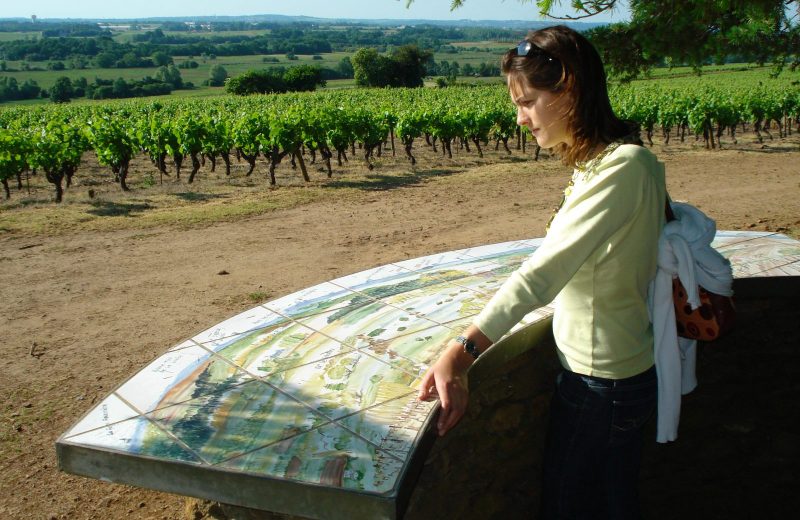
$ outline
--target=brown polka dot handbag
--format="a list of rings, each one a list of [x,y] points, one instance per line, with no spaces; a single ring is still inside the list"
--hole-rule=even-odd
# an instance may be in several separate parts
[[[703,341],[713,341],[730,331],[734,327],[736,312],[733,298],[729,296],[724,296],[708,291],[702,287],[698,287],[699,292],[700,306],[693,310],[687,300],[687,293],[679,278],[673,278],[673,297],[676,319],[677,333],[681,337]],[[667,223],[676,219],[667,200],[665,211]]]
[[[730,331],[734,326],[736,312],[732,297],[719,295],[708,291],[699,286],[700,306],[693,310],[687,300],[686,291],[678,278],[673,278],[673,298],[675,310],[677,331],[678,335],[682,337],[704,341],[713,341]]]

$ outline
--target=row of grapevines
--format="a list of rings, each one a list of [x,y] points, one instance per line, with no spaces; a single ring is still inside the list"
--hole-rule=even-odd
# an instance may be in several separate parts
[[[204,160],[209,159],[214,170],[218,158],[222,158],[229,176],[231,153],[248,162],[250,176],[261,156],[266,161],[271,183],[275,184],[275,169],[285,157],[299,166],[305,180],[309,180],[303,155],[321,156],[331,177],[334,152],[339,165],[359,148],[369,169],[374,156],[381,153],[385,142],[399,138],[409,162],[416,163],[412,144],[421,138],[436,151],[452,156],[453,142],[470,149],[470,142],[482,157],[484,146],[493,139],[507,149],[510,137],[523,137],[516,126],[514,109],[503,86],[487,86],[478,88],[349,90],[196,100],[154,101],[139,100],[107,104],[16,108],[0,111],[0,175],[8,197],[8,180],[28,169],[40,169],[55,186],[57,201],[61,199],[63,179],[69,183],[85,151],[93,150],[101,164],[108,165],[123,190],[127,190],[126,179],[132,157],[143,152],[162,175],[169,175],[166,159],[171,158],[178,179],[185,159],[192,161],[188,182],[193,182]],[[713,145],[725,129],[735,134],[737,125],[752,124],[758,136],[774,120],[782,136],[800,116],[800,88],[787,81],[766,85],[752,81],[747,83],[672,87],[667,83],[636,84],[612,88],[612,104],[621,117],[639,122],[649,141],[658,126],[668,139],[674,128],[682,139],[687,131],[705,137]]]

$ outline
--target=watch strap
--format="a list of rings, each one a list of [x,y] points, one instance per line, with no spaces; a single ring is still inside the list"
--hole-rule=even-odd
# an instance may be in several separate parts
[[[480,356],[481,352],[477,348],[474,342],[470,340],[463,336],[459,336],[454,339],[463,346],[464,351],[471,355],[472,357],[476,359]]]

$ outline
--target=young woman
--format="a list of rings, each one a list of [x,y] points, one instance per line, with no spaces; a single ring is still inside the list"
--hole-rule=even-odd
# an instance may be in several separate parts
[[[653,337],[646,302],[648,284],[655,275],[659,233],[664,223],[665,182],[663,165],[641,145],[636,125],[618,119],[611,108],[603,65],[597,52],[586,39],[573,30],[560,26],[532,32],[515,48],[507,52],[502,63],[512,101],[517,107],[517,124],[527,126],[541,147],[554,148],[574,172],[541,247],[513,273],[465,332],[451,343],[421,381],[420,399],[438,395],[441,406],[437,427],[442,436],[462,417],[468,402],[467,372],[474,359],[494,343],[528,312],[555,299],[553,330],[561,366],[552,403],[544,466],[542,513],[543,518],[635,518],[639,516],[637,489],[643,425],[655,409],[657,384],[653,356]]]

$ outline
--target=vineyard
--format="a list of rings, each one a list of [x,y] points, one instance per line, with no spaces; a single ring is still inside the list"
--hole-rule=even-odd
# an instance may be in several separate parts
[[[162,182],[165,175],[193,183],[206,162],[213,173],[218,167],[230,176],[232,159],[247,163],[246,177],[252,175],[260,162],[266,166],[270,184],[276,184],[275,170],[285,159],[309,182],[307,162],[322,164],[328,177],[345,161],[362,160],[365,168],[372,170],[375,159],[385,153],[405,157],[413,166],[416,162],[415,150],[424,147],[450,158],[455,148],[482,157],[487,146],[511,152],[509,145],[527,154],[527,141],[533,141],[533,157],[538,159],[539,149],[529,134],[515,125],[516,114],[504,87],[498,85],[467,88],[359,90],[170,101],[144,101],[6,109],[0,113],[0,174],[6,198],[10,198],[12,182],[22,189],[24,175],[41,174],[54,186],[57,203],[78,172],[83,154],[92,150],[125,192],[132,158],[145,153]],[[652,144],[653,133],[660,130],[666,143],[671,139],[701,138],[707,148],[717,147],[722,136],[735,143],[737,132],[752,130],[758,138],[789,135],[800,123],[800,87],[790,79],[698,81],[645,82],[611,88],[613,107],[621,117],[639,122],[646,143]]]

